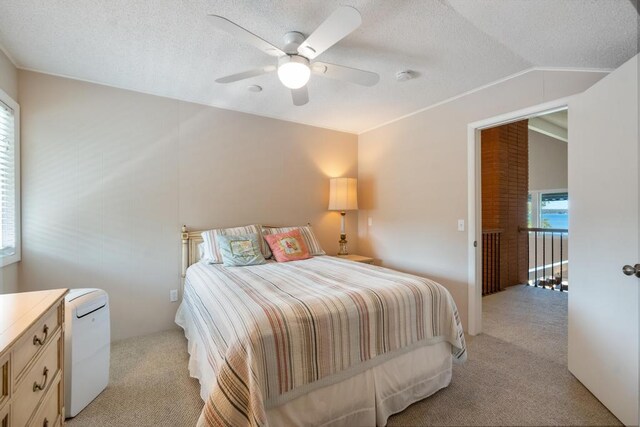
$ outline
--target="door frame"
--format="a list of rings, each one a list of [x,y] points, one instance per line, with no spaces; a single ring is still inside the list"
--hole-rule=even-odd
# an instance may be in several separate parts
[[[476,249],[475,242],[481,247],[482,235],[481,163],[480,137],[482,130],[562,110],[568,109],[570,99],[576,95],[573,95],[489,118],[474,122],[467,125],[468,198],[468,326],[467,330],[470,335],[476,335],[482,333],[482,251]]]

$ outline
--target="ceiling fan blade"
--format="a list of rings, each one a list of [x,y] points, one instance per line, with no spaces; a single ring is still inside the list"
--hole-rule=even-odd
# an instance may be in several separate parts
[[[232,35],[238,39],[259,49],[269,55],[277,57],[285,55],[285,53],[280,49],[274,46],[256,35],[225,18],[217,15],[209,15],[212,19],[211,21],[215,27]]]
[[[339,65],[320,62],[314,62],[311,68],[313,73],[326,77],[334,79],[341,80],[365,86],[373,86],[379,82],[379,75],[376,73],[357,69]]]
[[[308,91],[306,86],[304,86],[298,89],[292,89],[291,91],[293,102],[294,105],[299,106],[305,105],[309,100]]]
[[[347,6],[341,6],[332,13],[297,49],[300,54],[310,59],[314,59],[330,47],[359,27],[362,21],[360,13],[355,8]]]
[[[266,66],[264,67],[255,69],[219,78],[215,80],[218,83],[230,83],[242,80],[264,74],[275,71],[277,67],[273,66]]]

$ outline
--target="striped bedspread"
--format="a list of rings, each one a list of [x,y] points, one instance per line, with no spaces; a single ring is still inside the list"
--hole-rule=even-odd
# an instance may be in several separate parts
[[[199,426],[263,426],[267,424],[266,409],[308,392],[318,385],[328,385],[343,379],[360,367],[369,367],[377,361],[417,346],[447,341],[451,344],[454,360],[466,360],[465,342],[455,303],[447,290],[433,281],[383,268],[342,260],[325,255],[307,260],[285,263],[270,263],[258,266],[225,268],[221,265],[195,264],[188,269],[183,300],[179,310],[189,310],[197,325],[199,337],[207,349],[208,360],[216,375],[216,381],[200,417]]]

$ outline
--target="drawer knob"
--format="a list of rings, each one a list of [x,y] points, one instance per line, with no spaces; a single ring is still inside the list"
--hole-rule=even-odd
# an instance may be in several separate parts
[[[43,422],[43,427],[48,427],[49,423],[47,418],[45,418]]]
[[[37,382],[34,382],[33,387],[33,392],[44,390],[46,387],[47,382],[48,378],[48,369],[45,365],[43,372],[44,379],[43,380],[42,384],[38,384]]]
[[[45,324],[43,328],[43,335],[42,340],[40,337],[39,339],[37,335],[34,335],[33,340],[33,345],[39,345],[41,346],[45,344],[47,340],[48,334],[49,329],[47,325]]]

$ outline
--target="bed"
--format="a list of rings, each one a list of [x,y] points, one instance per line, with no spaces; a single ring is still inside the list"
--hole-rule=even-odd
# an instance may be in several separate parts
[[[199,261],[200,232],[183,230],[183,298],[176,316],[176,323],[184,329],[188,343],[190,375],[199,379],[204,406],[198,425],[266,426],[297,425],[385,425],[389,416],[447,386],[451,382],[452,360],[465,361],[466,355],[465,341],[455,304],[447,290],[433,281],[380,267],[357,263],[328,256],[318,256],[307,260],[242,267],[229,267]]]

